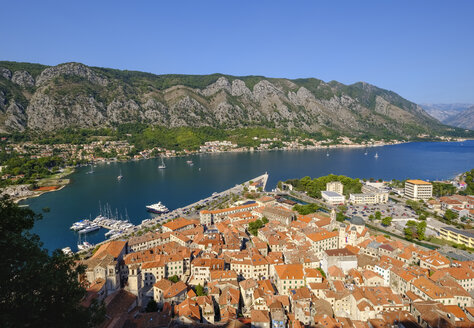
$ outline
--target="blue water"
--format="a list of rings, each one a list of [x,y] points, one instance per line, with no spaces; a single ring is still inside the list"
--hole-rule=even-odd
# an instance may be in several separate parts
[[[196,155],[191,157],[195,166],[190,166],[185,163],[190,157],[166,159],[167,170],[160,170],[156,167],[161,162],[157,159],[97,165],[93,174],[87,174],[89,167],[80,168],[70,176],[72,182],[62,190],[45,194],[22,202],[38,213],[44,207],[49,207],[52,211],[43,214],[44,219],[36,223],[33,231],[39,235],[48,250],[70,246],[75,249],[78,236],[69,229],[72,223],[81,218],[95,217],[99,211],[99,201],[103,204],[107,203],[124,215],[126,209],[131,222],[138,223],[151,216],[145,211],[145,205],[161,201],[171,209],[188,204],[267,172],[270,174],[266,190],[274,188],[278,181],[306,176],[317,177],[332,173],[362,178],[403,179],[407,178],[434,179],[452,178],[457,174],[474,168],[474,141],[451,143],[413,143],[372,148],[368,149],[368,155],[364,156],[364,149],[333,149],[329,151],[330,157],[326,156],[326,151],[279,151],[244,153],[228,153]],[[87,241],[94,243],[104,240],[105,229],[87,235]],[[124,180],[116,181],[121,169]],[[380,156],[374,159],[375,152]]]

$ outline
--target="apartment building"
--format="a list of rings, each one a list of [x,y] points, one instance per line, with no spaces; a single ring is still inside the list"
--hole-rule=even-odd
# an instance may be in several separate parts
[[[381,193],[364,193],[350,194],[349,199],[350,202],[355,205],[364,204],[374,204],[387,203],[388,201],[388,193],[384,193],[380,192]]]
[[[325,229],[320,229],[320,231],[312,233],[306,234],[307,240],[311,243],[311,247],[314,252],[316,252],[317,256],[321,258],[322,255],[325,250],[338,248],[339,241],[339,235],[338,231],[329,231]]]
[[[405,183],[405,187],[404,192],[406,197],[412,200],[427,200],[432,197],[433,187],[431,183],[421,180],[407,180]]]
[[[304,269],[302,264],[285,264],[281,265],[275,265],[275,275],[274,279],[275,283],[280,295],[290,295],[290,290],[295,289],[301,288],[305,285],[304,276]]]
[[[342,183],[338,181],[333,181],[335,182],[328,182],[326,185],[326,191],[330,191],[335,192],[341,194],[343,194],[343,185]]]
[[[440,237],[443,239],[464,245],[467,247],[474,248],[474,233],[471,231],[462,230],[447,226],[448,227],[444,227],[440,228]]]
[[[237,213],[243,212],[250,211],[259,207],[260,205],[257,203],[250,204],[233,207],[228,208],[209,211],[210,210],[204,210],[200,211],[200,223],[206,226],[214,224],[212,223],[217,223],[223,220],[226,216]]]

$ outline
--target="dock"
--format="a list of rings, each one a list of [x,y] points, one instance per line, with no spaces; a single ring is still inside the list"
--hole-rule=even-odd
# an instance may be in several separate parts
[[[188,211],[197,206],[205,205],[211,201],[231,194],[242,193],[245,187],[251,186],[251,182],[258,182],[259,187],[261,187],[264,191],[268,180],[268,173],[265,174],[239,184],[238,184],[231,188],[218,193],[217,192],[206,198],[200,200],[196,202],[155,217],[144,223],[134,225],[125,221],[110,219],[103,217],[102,219],[98,218],[94,219],[93,221],[102,227],[109,230],[121,230],[122,232],[120,235],[107,239],[95,245],[97,246],[104,244],[111,240],[116,240],[144,228],[150,227],[176,217],[182,216],[184,212]],[[125,229],[121,229],[115,226],[121,224],[125,224],[129,226]],[[80,253],[85,252],[86,250],[77,252]]]

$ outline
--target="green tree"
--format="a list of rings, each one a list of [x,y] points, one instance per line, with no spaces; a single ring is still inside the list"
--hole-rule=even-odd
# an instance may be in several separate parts
[[[302,205],[298,204],[293,207],[293,210],[297,211],[299,214],[304,215],[314,213],[320,209],[321,207],[314,203],[309,203],[311,204]]]
[[[344,222],[345,218],[345,216],[343,212],[338,212],[336,215],[336,221],[340,222]]]
[[[80,304],[86,294],[85,288],[78,280],[79,275],[84,273],[84,267],[75,263],[76,258],[64,255],[59,249],[50,254],[43,248],[38,236],[29,232],[33,228],[35,221],[42,218],[31,210],[19,207],[5,197],[0,200],[0,264],[0,278],[2,282],[0,286],[0,321],[4,327],[94,327],[101,323],[105,317],[105,310],[103,304],[94,301],[88,309]]]
[[[322,268],[318,267],[317,270],[320,271],[321,275],[322,273],[323,278],[326,278],[326,274]]]
[[[406,238],[406,239],[411,240],[413,239],[413,232],[411,228],[410,227],[406,227],[405,229],[404,227],[404,234]]]
[[[450,221],[450,222],[458,218],[458,214],[451,210],[452,209],[447,209],[445,212],[444,218],[448,221]]]
[[[252,235],[257,236],[258,234],[258,230],[264,226],[264,223],[259,219],[255,220],[257,221],[251,222],[250,221],[249,226],[248,230]]]
[[[456,188],[454,185],[450,184],[435,182],[432,183],[433,187],[433,195],[438,197],[454,195],[452,194],[456,193]]]
[[[178,276],[176,275],[174,275],[170,277],[167,279],[174,283],[176,283],[180,280]]]
[[[380,211],[376,211],[375,214],[375,218],[376,220],[380,220],[382,219],[382,215]]]
[[[204,290],[204,287],[199,284],[195,287],[196,295],[199,296],[203,296],[207,295]]]
[[[412,200],[407,200],[406,203],[406,205],[410,207],[415,211],[420,211],[423,206],[424,205],[419,202]]]
[[[421,221],[423,222],[419,222],[417,226],[417,231],[418,239],[421,240],[425,239],[425,233],[427,225],[426,221]]]
[[[147,305],[145,311],[148,312],[157,312],[158,310],[158,305],[157,303],[154,299],[150,299],[150,300]]]
[[[268,218],[267,217],[263,217],[262,220],[263,223],[266,224],[269,222]]]
[[[370,221],[374,221],[375,218],[373,214],[370,214],[368,218],[369,218]]]
[[[386,217],[382,219],[382,225],[386,226],[390,226],[392,221],[392,217]]]

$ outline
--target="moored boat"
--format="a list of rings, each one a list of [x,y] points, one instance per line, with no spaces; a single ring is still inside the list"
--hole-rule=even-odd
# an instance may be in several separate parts
[[[146,210],[149,212],[157,214],[161,214],[169,212],[169,209],[160,202],[158,202],[158,203],[146,206]]]

